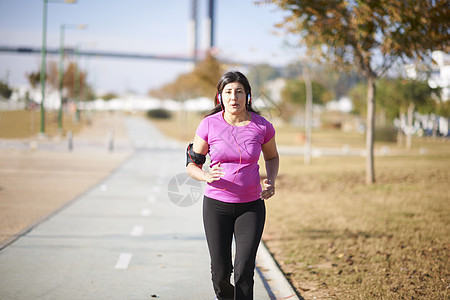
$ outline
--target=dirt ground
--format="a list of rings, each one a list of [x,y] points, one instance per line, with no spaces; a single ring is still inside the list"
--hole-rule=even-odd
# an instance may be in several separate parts
[[[117,113],[96,116],[90,126],[86,126],[81,132],[73,137],[73,148],[70,152],[66,138],[35,138],[23,140],[0,140],[0,248],[41,220],[101,181],[123,162],[132,152],[127,136],[124,122],[125,115]],[[117,148],[112,152],[108,147],[108,138],[114,131],[114,144]]]

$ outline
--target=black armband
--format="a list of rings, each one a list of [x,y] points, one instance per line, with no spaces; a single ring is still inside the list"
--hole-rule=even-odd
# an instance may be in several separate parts
[[[206,156],[198,153],[195,153],[193,150],[193,143],[190,143],[187,148],[186,153],[187,158],[186,167],[189,163],[193,163],[197,165],[202,165],[204,164],[206,160]]]

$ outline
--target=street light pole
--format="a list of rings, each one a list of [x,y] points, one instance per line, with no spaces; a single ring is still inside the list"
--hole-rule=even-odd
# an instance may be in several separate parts
[[[41,101],[40,107],[41,115],[40,130],[40,134],[43,135],[45,134],[45,110],[44,106],[45,96],[45,92],[46,70],[46,40],[47,18],[47,0],[43,0],[43,29],[42,27],[43,32],[42,36],[41,63],[41,71],[40,75],[41,91],[42,96]]]
[[[65,24],[61,24],[60,29],[60,38],[59,59],[59,88],[60,104],[58,112],[58,129],[62,134],[62,126],[63,104],[63,76],[64,68],[63,64],[64,58],[64,36]]]
[[[42,97],[40,107],[41,114],[40,131],[40,135],[43,136],[45,135],[45,99],[46,77],[46,42],[47,20],[47,4],[50,0],[43,0],[43,18],[42,37],[41,60],[41,70],[40,74],[41,92]],[[76,0],[65,0],[60,2],[50,1],[57,3],[76,3]]]
[[[79,112],[79,108],[80,88],[80,79],[81,73],[79,70],[78,61],[79,63],[79,46],[75,46],[75,61],[76,63],[74,72],[75,76],[74,80],[75,80],[74,84],[75,84],[74,88],[74,92],[76,109],[76,122],[79,122],[80,118]]]

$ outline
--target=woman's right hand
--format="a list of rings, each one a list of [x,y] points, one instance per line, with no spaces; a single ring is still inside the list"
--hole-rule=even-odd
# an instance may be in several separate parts
[[[210,169],[210,170],[205,172],[206,177],[206,181],[209,183],[219,180],[223,177],[224,177],[225,174],[222,167],[220,167],[220,161],[219,163],[211,168]]]

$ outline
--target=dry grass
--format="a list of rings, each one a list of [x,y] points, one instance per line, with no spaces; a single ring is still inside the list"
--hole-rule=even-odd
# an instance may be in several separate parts
[[[327,128],[325,129],[315,129],[312,133],[312,147],[321,148],[338,148],[347,147],[350,149],[365,149],[365,136],[362,134],[354,132],[346,132],[336,129]],[[440,138],[421,138],[413,137],[412,148],[408,151],[405,146],[406,139],[404,136],[402,145],[395,142],[375,142],[374,148],[377,150],[388,147],[391,154],[411,155],[426,152],[426,154],[434,154],[445,153],[449,148],[448,142]],[[277,134],[277,144],[281,145],[298,146],[304,146],[304,129],[290,125],[282,125],[280,126],[276,126]]]
[[[334,129],[321,129],[319,130],[314,130],[312,134],[312,142],[315,147],[340,147],[343,145],[347,145],[351,147],[360,148],[364,148],[364,136],[360,134],[345,132]],[[277,143],[281,145],[303,145],[305,140],[304,133],[304,129],[290,125],[283,125],[281,126],[277,126]]]
[[[82,152],[35,151],[12,149],[0,149],[0,245],[78,196],[105,177],[129,156],[124,152],[109,153],[105,155],[104,151]]]
[[[389,146],[396,156],[375,157],[377,183],[369,186],[364,183],[365,159],[361,157],[329,157],[315,158],[309,166],[303,165],[303,157],[282,156],[276,196],[267,202],[267,223],[263,239],[289,279],[305,299],[448,299],[450,285],[449,240],[449,217],[450,213],[448,185],[450,181],[450,143],[427,139],[414,139],[412,150],[408,151],[394,143],[376,143],[375,147]],[[328,129],[313,132],[313,147],[341,147],[346,144],[353,148],[364,148],[364,139],[360,134]],[[184,137],[185,141],[191,140],[201,116],[191,117],[192,122],[182,123],[176,120],[158,121],[157,125],[166,133],[176,138]],[[277,130],[277,144],[282,145],[303,145],[300,130],[291,126],[279,126]],[[179,128],[184,128],[188,134],[182,135]]]
[[[203,118],[204,114],[199,113],[187,112],[176,112],[173,118],[169,119],[151,119],[152,122],[157,125],[160,130],[166,135],[185,142],[187,143],[193,140],[197,127],[200,122]]]
[[[449,299],[449,227],[450,199],[447,186],[450,181],[450,155],[443,154],[434,156],[381,157],[376,159],[377,183],[371,186],[364,185],[364,158],[326,158],[316,159],[311,166],[304,166],[301,158],[285,157],[281,160],[280,177],[277,183],[277,196],[267,203],[268,217],[264,240],[287,276],[305,299],[400,299]]]
[[[98,113],[90,126],[85,126],[88,120],[75,124],[68,118],[63,125],[75,133],[75,146],[73,151],[57,151],[57,147],[50,151],[45,148],[20,149],[13,147],[6,147],[0,150],[0,246],[8,241],[22,231],[53,212],[79,195],[108,175],[132,153],[124,148],[120,151],[112,153],[107,153],[107,148],[102,146],[104,138],[109,129],[114,129],[116,145],[127,145],[127,138],[124,121],[124,115],[119,113]],[[39,113],[28,111],[0,111],[0,138],[33,138],[38,132]],[[56,123],[48,123],[46,133],[50,138],[52,134],[59,134]],[[79,139],[93,147],[82,149],[77,147]],[[58,139],[47,139],[46,143],[55,145],[59,143]],[[33,120],[37,122],[33,131],[30,125]],[[49,120],[55,116],[54,112],[48,112]]]
[[[19,110],[17,111],[0,111],[0,138],[11,139],[20,139],[34,137],[40,132],[40,111]],[[58,111],[47,111],[45,117],[45,134],[50,137],[62,134],[58,130],[58,124],[57,119]],[[73,116],[74,115],[63,115],[63,135],[69,130],[73,132],[74,134],[80,131],[83,126],[86,122],[86,120],[82,120],[82,122],[75,122]]]

